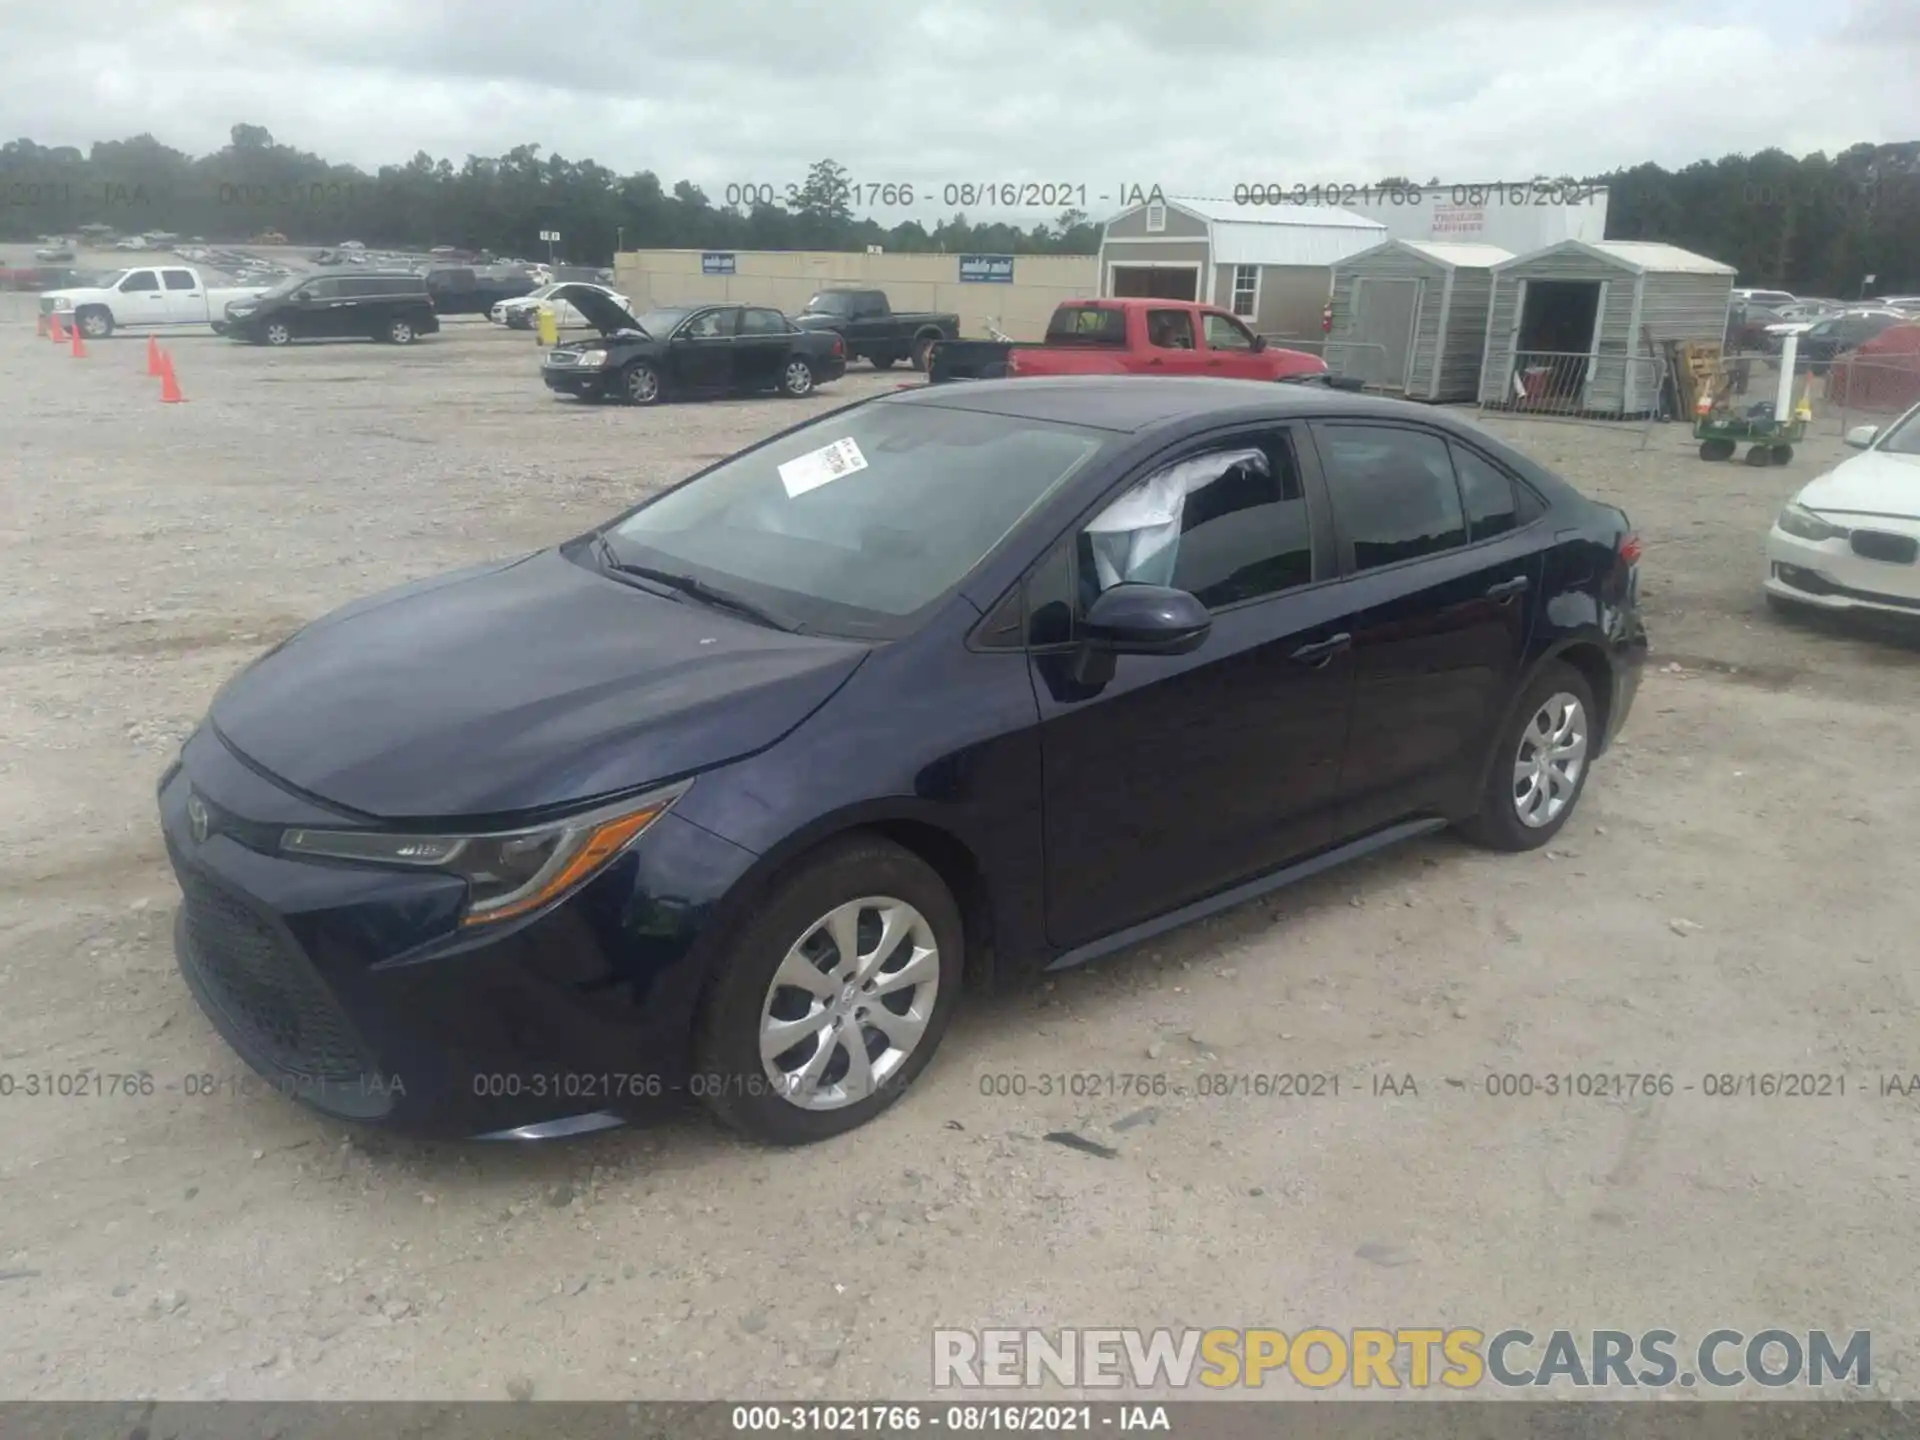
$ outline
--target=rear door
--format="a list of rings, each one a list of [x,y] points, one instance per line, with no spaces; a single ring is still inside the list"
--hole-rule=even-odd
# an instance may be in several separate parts
[[[759,307],[749,307],[741,311],[736,336],[733,343],[733,385],[739,389],[757,389],[770,388],[779,383],[787,359],[792,350],[795,332],[780,311]]]
[[[1267,379],[1272,368],[1254,348],[1254,335],[1243,322],[1223,312],[1210,310],[1203,313],[1201,326],[1204,360],[1203,373],[1224,378]]]
[[[1147,308],[1141,317],[1143,343],[1135,355],[1135,367],[1143,373],[1192,376],[1206,373],[1206,358],[1199,349],[1199,336],[1193,309],[1169,308]]]
[[[205,291],[197,274],[192,270],[180,267],[169,267],[160,271],[166,312],[166,323],[174,325],[205,323],[209,317]]]
[[[1345,838],[1414,814],[1449,812],[1471,801],[1494,733],[1514,695],[1542,586],[1542,555],[1550,543],[1540,499],[1483,452],[1423,425],[1371,421],[1316,421],[1312,428],[1332,504],[1342,564],[1355,594],[1353,719],[1341,764],[1339,830]]]
[[[682,388],[709,391],[725,390],[733,385],[735,333],[738,310],[733,308],[715,308],[698,312],[687,319],[675,332],[667,348],[667,363],[672,381]]]
[[[1052,941],[1068,948],[1153,917],[1327,844],[1351,691],[1345,587],[1333,578],[1334,550],[1324,499],[1299,427],[1270,426],[1209,439],[1123,482],[1091,521],[1064,538],[1027,582],[1030,663],[1041,714],[1048,929]],[[1185,656],[1117,656],[1110,679],[1085,681],[1075,673],[1077,624],[1104,585],[1158,579],[1196,595],[1211,611],[1212,629],[1201,648]],[[1209,460],[1173,522],[1173,555],[1142,532],[1116,528],[1137,485],[1171,476],[1174,460]]]

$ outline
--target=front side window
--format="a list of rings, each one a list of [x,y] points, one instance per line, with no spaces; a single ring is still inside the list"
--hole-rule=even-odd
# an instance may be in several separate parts
[[[1246,328],[1227,316],[1209,312],[1204,318],[1204,331],[1208,348],[1218,350],[1252,350],[1252,335]]]
[[[1114,442],[1109,431],[925,405],[882,402],[832,416],[723,463],[698,478],[645,504],[605,533],[617,560],[699,578],[739,593],[815,632],[889,639],[910,632],[919,613],[953,589],[1039,504]]]
[[[132,271],[119,286],[120,293],[138,293],[158,291],[161,287],[154,272],[149,270]]]
[[[1400,427],[1329,424],[1316,429],[1339,530],[1351,549],[1354,569],[1365,570],[1443,552],[1467,543],[1466,523],[1446,441],[1433,433]]]
[[[682,334],[693,339],[707,339],[722,338],[731,334],[735,312],[728,310],[710,310],[695,316],[686,326]]]
[[[1160,348],[1191,350],[1196,347],[1192,313],[1184,310],[1150,310],[1147,315],[1147,332],[1150,345]]]
[[[1164,585],[1190,593],[1214,610],[1312,583],[1311,528],[1303,489],[1287,437],[1274,433],[1175,463],[1126,490],[1083,529],[1079,549],[1081,598],[1084,603],[1121,582]]]

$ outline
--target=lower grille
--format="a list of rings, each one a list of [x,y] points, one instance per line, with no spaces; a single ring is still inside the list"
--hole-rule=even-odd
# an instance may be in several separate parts
[[[1855,530],[1850,535],[1853,552],[1865,558],[1896,564],[1913,564],[1920,553],[1920,542],[1909,536],[1873,530]]]
[[[378,1075],[374,1061],[356,1039],[349,1021],[303,955],[237,899],[184,867],[179,874],[184,899],[182,957],[209,1003],[218,1008],[235,1044],[251,1062],[298,1079],[359,1086]]]

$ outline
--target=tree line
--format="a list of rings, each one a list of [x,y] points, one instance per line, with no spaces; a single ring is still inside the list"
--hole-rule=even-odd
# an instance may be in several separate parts
[[[1092,254],[1100,243],[1099,220],[1075,208],[1029,226],[970,221],[963,210],[929,227],[914,219],[891,224],[857,212],[847,172],[833,160],[821,160],[781,195],[766,183],[738,186],[732,205],[684,179],[666,186],[652,170],[622,175],[590,159],[574,161],[525,144],[497,157],[470,156],[460,165],[419,152],[408,162],[367,172],[279,142],[260,125],[239,124],[221,150],[195,158],[146,134],[81,150],[20,139],[0,146],[0,240],[21,241],[102,224],[122,233],[166,231],[228,244],[275,232],[298,244],[331,245],[354,238],[376,248],[418,248],[440,243],[495,254],[545,257],[541,231],[560,231],[559,256],[577,263],[607,264],[616,248],[805,249],[967,253]],[[1874,291],[1920,290],[1920,142],[1855,145],[1835,156],[1794,157],[1778,149],[1700,161],[1671,172],[1653,164],[1567,179],[1610,187],[1608,238],[1663,240],[1737,266],[1744,284],[1851,297],[1872,273]]]

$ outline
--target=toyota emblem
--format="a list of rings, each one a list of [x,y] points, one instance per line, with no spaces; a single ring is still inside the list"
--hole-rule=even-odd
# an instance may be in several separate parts
[[[203,843],[208,837],[210,821],[207,808],[197,795],[189,795],[186,805],[186,812],[192,837],[196,843]]]

